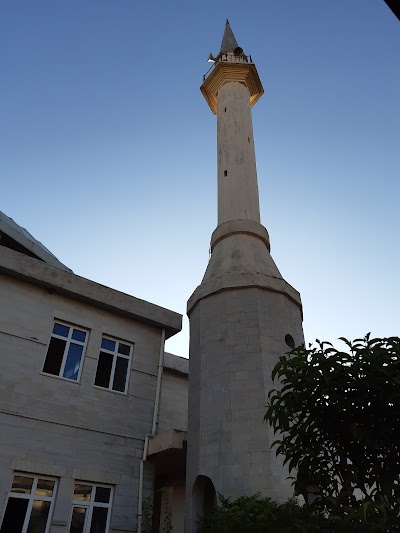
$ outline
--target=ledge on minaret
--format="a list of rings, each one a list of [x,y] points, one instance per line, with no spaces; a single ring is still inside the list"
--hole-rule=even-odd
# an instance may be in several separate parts
[[[215,65],[206,78],[200,88],[200,89],[210,108],[214,115],[217,113],[217,95],[221,86],[228,82],[238,82],[242,83],[248,88],[250,95],[250,105],[252,106],[257,102],[264,92],[257,70],[254,64],[250,62],[232,62],[220,60]]]

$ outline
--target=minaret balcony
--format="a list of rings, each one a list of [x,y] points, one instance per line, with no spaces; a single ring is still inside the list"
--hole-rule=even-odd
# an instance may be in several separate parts
[[[233,52],[226,52],[228,53],[219,54],[216,58],[211,60],[213,63],[208,71],[203,76],[203,83],[210,73],[215,67],[219,62],[243,63],[252,63],[252,57],[247,55],[243,54],[238,55]]]
[[[217,113],[217,97],[220,87],[226,83],[231,82],[236,82],[243,83],[248,88],[250,95],[250,105],[253,106],[263,94],[264,90],[254,64],[251,57],[244,54],[237,54],[233,51],[220,54],[215,58],[215,62],[203,77],[203,83],[200,88],[202,93],[214,115]]]

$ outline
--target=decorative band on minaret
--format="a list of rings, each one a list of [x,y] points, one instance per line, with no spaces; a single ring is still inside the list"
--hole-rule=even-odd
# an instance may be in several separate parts
[[[281,500],[292,494],[286,470],[270,448],[275,436],[263,420],[267,396],[272,387],[271,371],[278,358],[288,350],[285,340],[289,334],[297,345],[303,342],[301,295],[283,279],[271,256],[268,232],[260,222],[259,198],[251,110],[264,91],[253,61],[238,44],[227,20],[220,51],[216,57],[208,56],[214,65],[204,77],[201,91],[213,113],[217,115],[218,185],[218,224],[211,238],[211,257],[202,281],[189,299],[187,310],[190,321],[189,404],[186,492],[186,533],[196,532],[196,519],[206,506],[213,504],[216,492],[234,497],[259,493]]]

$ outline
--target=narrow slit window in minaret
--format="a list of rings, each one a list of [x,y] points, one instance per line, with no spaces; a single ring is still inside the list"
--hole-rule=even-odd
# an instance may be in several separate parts
[[[224,176],[226,177],[228,172],[226,171],[228,170],[224,170]]]

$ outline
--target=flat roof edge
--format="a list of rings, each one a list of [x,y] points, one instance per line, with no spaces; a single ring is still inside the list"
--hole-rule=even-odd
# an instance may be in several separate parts
[[[187,376],[189,372],[189,359],[165,351],[164,356],[164,368]]]
[[[78,300],[139,321],[145,323],[166,329],[166,339],[181,331],[182,325],[182,315],[154,304],[108,287],[53,266],[5,247],[0,246],[0,273],[29,282],[34,285],[44,287]]]

